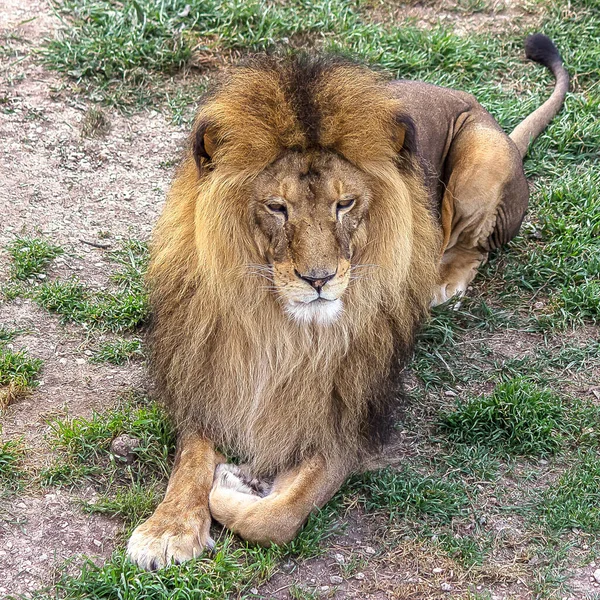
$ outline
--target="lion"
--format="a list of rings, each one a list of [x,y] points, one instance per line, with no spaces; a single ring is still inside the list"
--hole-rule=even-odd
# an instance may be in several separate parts
[[[418,82],[388,81],[370,69],[333,56],[257,57],[230,72],[203,102],[194,125],[189,150],[179,170],[154,233],[148,279],[153,319],[150,341],[151,367],[159,394],[170,409],[178,431],[177,451],[165,498],[146,522],[135,528],[128,545],[128,556],[143,568],[154,569],[191,559],[215,544],[209,535],[212,518],[247,541],[267,545],[291,541],[313,511],[324,505],[356,469],[387,440],[395,404],[402,391],[402,372],[411,356],[414,336],[432,305],[464,293],[489,251],[509,241],[518,231],[527,206],[528,189],[521,162],[529,145],[562,106],[569,78],[553,42],[538,33],[526,41],[527,56],[551,69],[558,81],[550,99],[507,136],[472,95]],[[222,451],[239,457],[243,466],[228,465]]]

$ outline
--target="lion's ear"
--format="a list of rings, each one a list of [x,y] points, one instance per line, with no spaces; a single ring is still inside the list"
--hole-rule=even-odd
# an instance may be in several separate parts
[[[415,123],[409,115],[398,114],[395,119],[393,137],[392,141],[395,149],[398,154],[415,154],[417,151],[417,139]]]
[[[194,156],[197,166],[201,170],[210,164],[216,148],[216,137],[213,129],[208,122],[200,122],[197,126],[194,134],[193,151]]]

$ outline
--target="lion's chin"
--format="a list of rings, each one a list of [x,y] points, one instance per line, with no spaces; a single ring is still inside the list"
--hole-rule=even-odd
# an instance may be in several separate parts
[[[343,304],[341,299],[329,300],[318,298],[315,300],[307,303],[297,302],[286,304],[285,309],[288,315],[301,324],[308,324],[315,323],[321,325],[327,325],[333,323],[339,317],[343,310]]]

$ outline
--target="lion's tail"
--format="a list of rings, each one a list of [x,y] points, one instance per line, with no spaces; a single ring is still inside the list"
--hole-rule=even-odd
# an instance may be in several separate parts
[[[537,33],[526,38],[525,45],[525,53],[528,58],[545,66],[552,72],[556,80],[555,87],[550,97],[537,109],[527,117],[510,133],[510,137],[515,143],[523,158],[527,152],[530,141],[536,139],[558,112],[562,105],[569,87],[569,76],[564,66],[558,50],[552,41],[547,36]]]

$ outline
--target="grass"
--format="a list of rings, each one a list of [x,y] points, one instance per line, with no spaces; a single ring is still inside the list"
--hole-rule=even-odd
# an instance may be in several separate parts
[[[14,490],[20,487],[22,476],[21,462],[23,457],[24,451],[22,443],[14,440],[9,440],[4,442],[0,442],[0,499],[3,491]]]
[[[132,360],[143,357],[141,340],[137,339],[119,339],[119,340],[102,344],[94,353],[90,360],[93,363],[110,363],[116,365],[122,365]]]
[[[136,240],[128,240],[122,244],[121,248],[110,253],[109,259],[120,267],[110,276],[115,288],[103,291],[93,291],[87,288],[84,283],[76,279],[53,281],[41,285],[31,292],[33,299],[41,306],[62,316],[64,322],[75,322],[89,329],[109,330],[115,332],[132,331],[143,325],[148,315],[148,304],[143,282],[143,278],[148,261],[148,252],[145,244]]]
[[[597,448],[579,455],[575,461],[570,461],[567,469],[554,485],[550,485],[536,504],[537,513],[549,528],[560,531],[576,528],[589,533],[600,532],[600,456]]]
[[[406,468],[399,471],[391,469],[369,472],[349,481],[348,486],[352,493],[353,500],[370,512],[382,511],[392,519],[407,519],[424,516],[438,522],[448,522],[454,517],[461,514],[468,508],[469,502],[467,492],[462,483],[422,474],[411,468]]]
[[[141,326],[147,318],[148,310],[146,295],[141,291],[124,288],[116,291],[98,292],[92,292],[80,281],[76,279],[71,280],[51,282],[39,287],[34,294],[34,299],[41,307],[61,315],[64,322],[74,322],[84,326],[89,329],[107,330],[115,332],[132,331]]]
[[[41,360],[30,356],[26,350],[15,351],[6,346],[7,342],[14,338],[20,332],[2,327],[0,331],[0,411],[20,396],[24,395],[36,384],[36,380],[43,364]]]
[[[493,393],[459,404],[453,411],[445,413],[440,420],[440,428],[447,434],[448,440],[455,444],[482,445],[511,454],[529,456],[547,456],[555,453],[562,447],[562,436],[566,419],[562,400],[553,392],[539,388],[525,378],[516,378],[498,385]]]
[[[52,260],[63,253],[63,249],[41,238],[23,237],[18,237],[7,245],[7,249],[8,253],[12,260],[10,275],[11,279],[20,281],[24,281],[43,274],[46,268]]]
[[[243,597],[253,585],[257,585],[267,577],[274,568],[275,564],[273,553],[266,550],[234,547],[231,538],[227,537],[219,543],[216,553],[178,566],[173,566],[157,573],[141,571],[126,559],[123,552],[117,552],[105,566],[98,567],[90,561],[84,565],[81,574],[76,577],[65,573],[56,585],[55,589],[64,600],[84,598],[105,599],[125,598],[129,599],[140,598],[190,600],[219,599],[241,595]]]
[[[170,456],[174,448],[174,434],[164,413],[157,405],[148,402],[145,398],[133,395],[124,398],[120,405],[104,413],[94,413],[90,419],[80,418],[51,421],[50,426],[53,433],[53,446],[60,452],[57,461],[43,473],[43,480],[48,484],[59,485],[74,485],[82,479],[92,480],[105,489],[109,489],[116,481],[129,481],[138,482],[146,479],[149,483],[167,477],[170,467]],[[139,440],[139,446],[132,451],[135,459],[132,465],[125,464],[123,459],[110,453],[111,442],[123,433]]]
[[[473,446],[472,451],[482,447],[496,453],[519,456],[542,457],[553,455],[568,448],[593,447],[600,441],[600,432],[595,428],[600,422],[600,408],[591,403],[582,401],[575,398],[565,399],[551,390],[542,388],[525,377],[517,377],[500,383],[492,393],[463,402],[458,402],[453,410],[443,412],[439,421],[440,430],[446,434],[447,440],[453,444]]]

